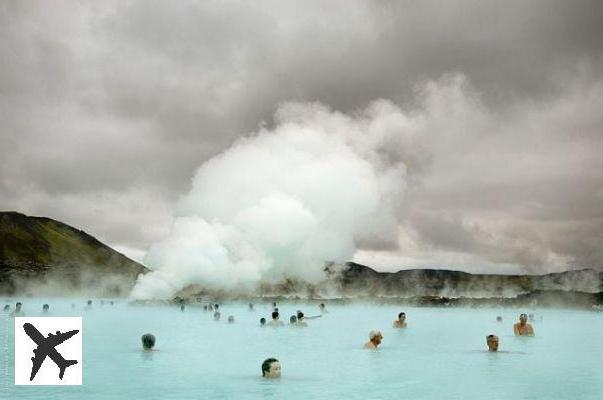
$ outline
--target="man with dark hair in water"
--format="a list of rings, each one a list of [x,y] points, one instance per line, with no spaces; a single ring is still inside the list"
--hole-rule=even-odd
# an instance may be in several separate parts
[[[143,350],[152,350],[155,344],[155,336],[149,333],[142,335],[141,339],[143,348]]]
[[[283,322],[279,320],[279,314],[277,311],[273,311],[275,312],[272,312],[272,320],[267,324],[274,327],[285,325],[284,324]]]
[[[406,316],[405,312],[400,312],[398,315],[398,319],[393,322],[393,327],[396,328],[406,328],[407,326],[406,320]]]
[[[44,304],[42,310],[42,314],[48,314],[49,312],[49,306],[48,304]]]
[[[280,378],[281,374],[281,366],[279,361],[275,358],[267,358],[262,364],[261,368],[263,377],[271,379]]]
[[[10,305],[8,304],[6,304],[3,309],[5,311],[3,312],[8,312],[10,309]]]
[[[261,319],[260,317],[260,324],[262,327],[266,325],[266,320],[263,316]]]
[[[227,320],[229,324],[230,323],[234,323],[235,321],[235,320],[234,316],[230,315],[232,316],[229,316]]]
[[[297,311],[296,320],[296,326],[301,327],[307,327],[308,325],[305,321],[306,317],[305,317],[304,313],[299,310]]]
[[[499,344],[499,337],[493,334],[491,334],[486,337],[487,341],[487,345],[490,352],[497,352]]]
[[[525,314],[520,314],[519,321],[518,323],[514,324],[514,328],[513,326],[515,336],[534,336],[534,331],[532,325],[527,322],[528,318],[529,317]]]
[[[22,304],[21,302],[17,302],[15,308],[15,309],[10,315],[14,317],[24,317],[25,315],[25,314],[22,310]]]

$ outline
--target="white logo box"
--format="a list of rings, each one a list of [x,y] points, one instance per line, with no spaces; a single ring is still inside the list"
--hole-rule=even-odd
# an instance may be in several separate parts
[[[15,385],[81,385],[83,364],[82,353],[82,317],[15,317]],[[64,368],[64,374],[62,379],[59,378],[60,368],[47,354],[34,378],[30,381],[33,364],[32,358],[37,356],[33,349],[38,349],[38,344],[25,332],[24,324],[31,324],[45,340],[51,335],[56,335],[59,330],[61,335],[74,330],[80,331],[54,347],[54,348],[64,360],[74,360],[78,362]],[[40,336],[34,331],[33,333],[40,341]],[[27,330],[32,331],[30,326]],[[41,351],[42,355],[46,353]]]

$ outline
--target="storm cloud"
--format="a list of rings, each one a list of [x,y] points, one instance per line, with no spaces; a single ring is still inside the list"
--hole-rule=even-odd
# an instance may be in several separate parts
[[[195,172],[209,160],[224,153],[242,138],[253,137],[264,129],[273,130],[293,103],[302,110],[313,104],[362,124],[375,119],[381,125],[370,127],[381,158],[386,165],[405,164],[405,191],[396,208],[394,228],[356,238],[355,260],[386,270],[426,266],[488,272],[541,272],[588,267],[603,270],[603,3],[596,1],[456,1],[345,1],[265,2],[219,1],[170,3],[159,1],[54,2],[4,1],[0,7],[0,208],[55,218],[83,229],[138,260],[153,245],[169,237],[179,200],[190,193]],[[312,118],[295,112],[286,118]]]

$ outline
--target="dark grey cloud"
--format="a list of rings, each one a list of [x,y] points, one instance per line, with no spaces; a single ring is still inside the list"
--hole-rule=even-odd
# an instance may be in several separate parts
[[[254,2],[177,2],[147,1],[87,3],[2,2],[0,10],[0,208],[54,217],[82,228],[121,248],[144,250],[169,230],[171,207],[189,188],[195,168],[262,124],[271,125],[278,105],[286,101],[318,101],[350,114],[379,98],[390,99],[409,112],[427,110],[428,121],[415,140],[395,139],[383,149],[384,157],[406,161],[410,184],[400,213],[400,250],[389,237],[362,242],[365,251],[388,251],[400,255],[401,262],[414,255],[418,263],[444,263],[451,254],[461,255],[450,263],[471,262],[489,269],[493,263],[516,264],[534,271],[566,265],[603,268],[603,141],[602,137],[603,5],[600,1],[560,1],[437,1],[368,2],[364,1]],[[466,77],[467,85],[461,91],[447,90],[446,75],[457,73]]]

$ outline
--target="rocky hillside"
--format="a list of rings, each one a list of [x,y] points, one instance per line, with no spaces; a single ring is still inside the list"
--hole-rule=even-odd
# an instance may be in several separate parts
[[[516,275],[472,274],[460,271],[425,269],[417,269],[403,270],[393,273],[379,272],[361,264],[353,263],[348,263],[342,267],[333,266],[327,267],[327,272],[332,275],[339,292],[346,294],[389,297],[436,296],[453,298],[464,297],[480,298],[507,297],[513,297],[535,291],[559,291],[597,293],[603,290],[603,274],[589,269],[568,271],[560,273],[553,273],[542,275]]]
[[[330,263],[324,270],[326,279],[315,284],[289,279],[279,283],[261,284],[254,290],[246,290],[230,292],[208,288],[198,284],[188,286],[176,294],[176,300],[201,301],[205,299],[240,299],[253,298],[274,301],[281,299],[348,301],[359,299],[389,303],[403,303],[413,305],[446,306],[531,306],[535,305],[556,307],[557,306],[585,308],[600,307],[603,302],[603,274],[593,270],[580,270],[540,275],[508,275],[476,274],[447,270],[421,269],[401,270],[395,273],[381,272],[360,264],[350,262],[342,265]]]
[[[16,212],[0,212],[0,293],[9,294],[52,295],[63,295],[73,293],[84,294],[88,296],[112,296],[127,295],[139,274],[147,272],[145,267],[109,247],[83,231],[49,218],[27,216]]]

